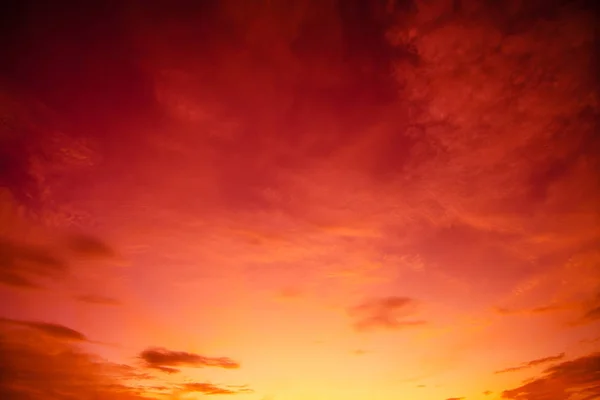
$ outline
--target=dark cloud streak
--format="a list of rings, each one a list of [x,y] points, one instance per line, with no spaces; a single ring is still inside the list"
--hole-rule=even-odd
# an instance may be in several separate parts
[[[250,389],[245,387],[236,388],[219,386],[209,383],[187,383],[181,387],[187,392],[198,392],[207,395],[231,395],[247,393],[251,393],[254,392]]]
[[[173,351],[162,348],[148,348],[140,353],[140,357],[145,363],[147,367],[160,370],[167,373],[175,373],[180,371],[176,367],[215,367],[227,369],[236,369],[240,367],[238,363],[226,357],[208,357],[192,353],[177,351]]]
[[[545,357],[533,360],[523,363],[519,366],[507,368],[502,370],[496,371],[495,374],[499,374],[518,371],[536,366],[547,363],[558,361],[565,357],[565,353],[561,353],[557,355]]]
[[[91,258],[113,258],[117,253],[107,244],[98,238],[88,235],[79,234],[77,235],[71,235],[67,237],[66,244],[68,249],[72,252],[80,256],[83,256]]]
[[[88,341],[87,337],[83,334],[77,331],[60,324],[32,321],[23,321],[5,318],[0,318],[0,322],[16,326],[21,326],[35,330],[45,335],[56,339],[70,341]]]

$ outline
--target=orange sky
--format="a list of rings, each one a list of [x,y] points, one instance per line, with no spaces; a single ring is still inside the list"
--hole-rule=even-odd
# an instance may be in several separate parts
[[[77,8],[20,0],[4,18],[0,44],[8,56],[0,69],[0,398],[20,400],[57,399],[200,399],[219,395],[258,400],[498,400],[590,400],[600,398],[600,175],[597,78],[597,13],[585,1],[506,1],[500,6],[478,1],[343,1],[227,0],[195,2],[93,2]]]

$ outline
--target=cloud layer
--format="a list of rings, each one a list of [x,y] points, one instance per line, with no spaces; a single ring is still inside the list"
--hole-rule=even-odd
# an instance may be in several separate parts
[[[239,354],[257,386],[282,398],[344,398],[381,389],[381,397],[414,388],[424,396],[480,396],[488,387],[510,399],[563,399],[573,392],[583,399],[597,397],[596,354],[565,362],[563,356],[596,350],[596,343],[581,338],[594,336],[599,317],[600,140],[598,135],[597,16],[586,1],[531,2],[303,0],[171,2],[176,4],[103,2],[60,8],[24,0],[0,17],[0,45],[8,62],[0,63],[0,294],[2,321],[1,387],[7,398],[89,398],[95,385],[101,398],[135,398],[152,391],[172,396],[248,393],[249,388],[210,383],[245,371],[236,360],[168,349],[218,343],[224,354]],[[82,332],[49,321],[70,321],[96,339],[119,344],[113,348],[97,347],[97,356],[81,350],[94,345]],[[389,381],[411,375],[446,381],[402,388]],[[531,361],[493,373],[505,361],[504,347]],[[528,383],[518,384],[521,375],[549,362],[558,363]],[[136,353],[139,369],[101,360],[128,359],[149,343],[162,344]],[[124,257],[128,266],[111,270],[106,265]],[[275,292],[295,301],[273,302]],[[369,349],[360,357],[352,357],[351,349]],[[314,338],[329,338],[313,348]]]
[[[502,398],[516,400],[525,398],[532,400],[558,400],[572,397],[580,399],[589,400],[596,398],[600,395],[600,354],[596,353],[587,356],[564,362],[558,364],[545,369],[543,375],[532,380],[515,389],[507,390],[502,393]]]

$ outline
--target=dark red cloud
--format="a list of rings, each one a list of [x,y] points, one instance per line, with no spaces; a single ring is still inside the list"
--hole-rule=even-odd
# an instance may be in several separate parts
[[[357,330],[367,330],[380,328],[389,329],[397,329],[413,327],[418,327],[427,323],[421,320],[414,320],[406,319],[413,311],[416,304],[416,300],[406,297],[390,296],[366,301],[354,307],[349,310],[350,314],[355,320],[354,325]]]
[[[587,356],[564,362],[545,369],[542,375],[517,388],[509,390],[505,390],[502,394],[502,398],[516,400],[526,399],[529,400],[563,400],[575,396],[582,399],[591,400],[600,397],[600,353],[594,353]]]
[[[240,367],[239,363],[225,357],[207,357],[192,353],[177,351],[173,351],[162,348],[148,348],[140,353],[140,358],[145,362],[147,367],[157,369],[169,373],[179,372],[179,369],[172,367],[215,367],[229,369],[236,369]]]
[[[41,285],[36,281],[41,278],[51,278],[55,279],[65,275],[68,270],[68,266],[65,260],[56,255],[54,251],[45,247],[36,245],[14,242],[0,237],[0,283],[10,286],[21,288],[37,288]]]
[[[4,318],[0,318],[0,322],[15,326],[19,326],[29,328],[37,331],[42,334],[56,339],[68,341],[87,341],[87,337],[83,334],[77,331],[62,325],[53,323],[30,321],[23,321]]]
[[[561,359],[565,358],[565,353],[561,353],[557,355],[545,357],[529,361],[521,364],[520,366],[512,367],[497,371],[494,373],[498,374],[518,371],[532,367],[542,364],[549,363],[561,360]]]
[[[114,257],[116,253],[107,243],[96,237],[89,235],[78,234],[76,235],[69,235],[66,239],[66,245],[69,250],[75,254],[81,256],[93,258],[109,258]]]

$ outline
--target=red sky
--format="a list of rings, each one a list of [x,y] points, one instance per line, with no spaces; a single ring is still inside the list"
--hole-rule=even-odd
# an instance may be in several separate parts
[[[87,2],[83,5],[16,1],[2,13],[0,92],[0,398],[20,400],[58,399],[200,399],[219,395],[258,400],[458,400],[592,400],[600,397],[600,150],[596,10],[586,1],[360,1],[210,0],[161,2],[125,1]]]

